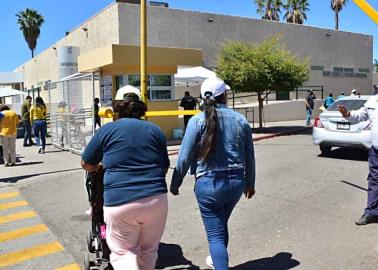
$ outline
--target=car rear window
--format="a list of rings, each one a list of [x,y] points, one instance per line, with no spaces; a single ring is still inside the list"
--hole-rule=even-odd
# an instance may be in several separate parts
[[[338,105],[344,105],[348,111],[353,110],[357,110],[363,106],[367,101],[368,100],[362,99],[360,100],[339,100],[332,104],[327,110],[328,111],[335,111],[339,110],[337,108]]]

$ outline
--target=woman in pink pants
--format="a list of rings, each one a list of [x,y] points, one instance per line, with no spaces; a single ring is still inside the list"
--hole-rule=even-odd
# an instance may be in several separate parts
[[[104,216],[107,227],[107,242],[111,251],[110,259],[114,270],[150,270],[155,269],[158,246],[165,227],[168,207],[167,198],[167,189],[165,177],[169,164],[165,138],[159,127],[141,119],[147,109],[141,99],[139,90],[130,86],[126,86],[118,90],[113,109],[118,116],[119,120],[105,125],[98,130],[82,154],[82,167],[88,171],[93,171],[102,163],[105,171],[104,178]]]

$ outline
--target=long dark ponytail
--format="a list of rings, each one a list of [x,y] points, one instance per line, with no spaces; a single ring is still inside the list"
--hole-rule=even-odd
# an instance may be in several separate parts
[[[201,142],[199,154],[199,158],[203,160],[206,164],[208,162],[212,151],[216,144],[216,135],[218,128],[218,118],[216,110],[216,100],[209,98],[205,98],[204,101],[203,108],[205,115],[206,119],[205,130],[205,134]]]
[[[43,98],[38,96],[35,101],[36,101],[36,106],[42,108],[46,108],[46,106],[43,99],[41,99]]]

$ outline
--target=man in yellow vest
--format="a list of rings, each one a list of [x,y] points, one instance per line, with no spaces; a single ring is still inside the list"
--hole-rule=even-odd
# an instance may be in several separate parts
[[[17,126],[19,120],[18,116],[14,111],[10,110],[8,106],[4,105],[0,109],[1,116],[0,117],[0,133],[3,149],[4,166],[14,166],[16,163],[16,148]]]

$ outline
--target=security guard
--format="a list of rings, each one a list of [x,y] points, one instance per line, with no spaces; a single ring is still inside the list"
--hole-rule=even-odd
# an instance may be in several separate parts
[[[190,95],[189,91],[186,91],[184,96],[180,103],[180,107],[183,107],[185,111],[186,110],[193,110],[195,109],[197,104],[197,100],[193,97]],[[192,115],[184,115],[184,120],[185,130]]]
[[[358,110],[349,112],[344,105],[339,105],[338,108],[341,113],[343,117],[349,117],[354,118],[361,121],[371,120],[372,140],[372,146],[369,152],[369,164],[368,187],[368,193],[367,206],[364,213],[360,219],[356,221],[356,225],[366,225],[370,223],[378,223],[378,95],[375,95],[368,100],[363,107]]]

